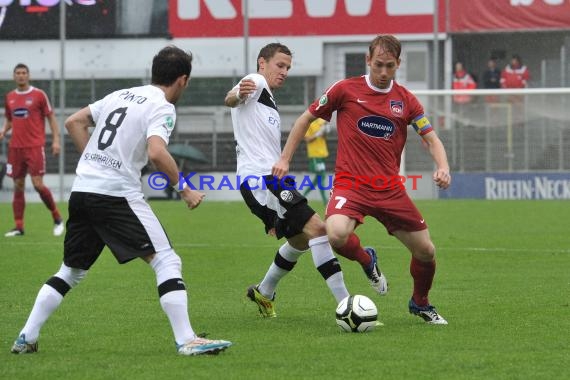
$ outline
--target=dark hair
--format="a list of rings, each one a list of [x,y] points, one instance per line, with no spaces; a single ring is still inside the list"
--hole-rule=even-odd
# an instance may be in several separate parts
[[[400,59],[401,49],[401,44],[399,40],[395,36],[391,35],[379,35],[373,39],[369,46],[369,55],[372,56],[376,47],[383,47],[385,51],[393,55],[396,59]]]
[[[262,48],[259,53],[257,59],[258,61],[257,66],[257,70],[259,70],[259,58],[263,58],[267,61],[274,57],[278,53],[283,53],[292,57],[292,53],[288,47],[280,43],[270,43]]]
[[[21,69],[25,69],[29,74],[29,68],[26,64],[22,63],[18,63],[14,68],[13,72],[14,72],[15,74],[16,70]]]
[[[192,55],[190,52],[186,52],[175,46],[171,45],[162,49],[154,56],[152,66],[152,73],[151,82],[152,84],[168,86],[173,84],[178,77],[185,75],[190,76],[192,68]]]

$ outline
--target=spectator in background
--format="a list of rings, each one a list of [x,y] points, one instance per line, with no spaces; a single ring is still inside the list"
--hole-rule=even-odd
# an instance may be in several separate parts
[[[472,76],[466,71],[462,62],[456,62],[455,67],[453,80],[452,85],[453,90],[477,89],[477,85]],[[471,102],[473,96],[463,94],[453,95],[454,102],[458,104],[465,104]]]
[[[306,197],[308,193],[315,188],[319,190],[323,202],[326,206],[328,199],[324,187],[326,172],[325,159],[329,155],[326,138],[326,134],[329,127],[328,123],[324,119],[318,118],[310,124],[304,139],[307,147],[307,156],[309,160],[309,171],[315,175],[312,181],[312,186],[307,186],[307,188],[302,195]]]
[[[473,78],[465,69],[463,63],[458,61],[455,65],[452,87],[455,90],[462,90],[477,89],[477,84]],[[453,96],[454,107],[459,120],[461,124],[469,124],[466,122],[468,109],[472,100],[472,96],[465,94],[457,94]]]
[[[487,68],[483,74],[483,84],[484,88],[489,89],[499,89],[501,86],[501,70],[497,66],[496,59],[492,57],[488,60],[487,64]]]
[[[528,82],[530,78],[530,73],[527,67],[522,62],[520,56],[516,55],[513,55],[510,63],[502,70],[500,84],[501,82],[501,88],[508,89],[522,89],[528,87]],[[513,94],[508,97],[511,107],[511,111],[513,123],[513,126],[520,128],[524,127],[525,112],[524,107],[524,95],[520,94]]]
[[[524,65],[522,63],[521,57],[516,54],[512,56],[511,62],[502,70],[500,82],[501,88],[524,88],[528,87],[528,81],[530,78],[530,74],[528,68]]]
[[[49,100],[45,92],[40,89],[31,86],[29,69],[27,65],[20,63],[15,66],[13,73],[13,78],[16,83],[17,88],[7,93],[5,100],[5,122],[0,134],[0,141],[4,138],[8,132],[12,131],[8,150],[7,175],[13,178],[14,184],[14,192],[12,205],[15,224],[14,228],[6,233],[4,237],[24,236],[25,183],[26,175],[30,174],[33,186],[50,212],[54,221],[53,236],[61,236],[64,231],[64,223],[49,188],[44,184],[43,179],[46,168],[46,157],[44,149],[46,137],[45,128],[45,119],[47,119],[52,133],[52,155],[57,156],[60,152],[60,146],[59,127]]]
[[[497,66],[496,58],[492,57],[487,61],[487,67],[483,74],[483,85],[485,89],[499,89],[501,86],[501,70]],[[498,101],[498,97],[494,95],[489,95],[485,97],[486,102],[493,103]]]

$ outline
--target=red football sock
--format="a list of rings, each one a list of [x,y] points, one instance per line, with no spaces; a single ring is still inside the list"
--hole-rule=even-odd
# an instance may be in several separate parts
[[[360,243],[360,239],[358,237],[355,233],[351,233],[349,236],[345,245],[339,248],[335,248],[335,251],[339,254],[348,259],[359,262],[362,266],[366,266],[370,265],[371,259],[370,257],[363,248]]]
[[[39,195],[43,202],[50,211],[51,211],[53,219],[57,222],[61,221],[61,217],[54,201],[51,191],[45,186],[38,190]]]
[[[24,217],[25,201],[25,196],[23,191],[15,190],[14,192],[12,205],[15,222],[15,228],[22,230],[24,229],[24,220],[23,222]]]
[[[436,267],[435,260],[428,262],[423,262],[412,257],[410,267],[410,272],[413,278],[414,283],[413,294],[413,301],[419,306],[426,306],[429,304],[428,295],[432,285]]]

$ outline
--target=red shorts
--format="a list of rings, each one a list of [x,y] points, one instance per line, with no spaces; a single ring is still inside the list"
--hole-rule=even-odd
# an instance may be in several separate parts
[[[24,178],[28,173],[32,176],[44,176],[46,169],[46,160],[44,148],[42,145],[37,147],[15,148],[9,148],[8,152],[7,175],[15,179],[20,178]]]
[[[427,229],[427,225],[421,214],[405,191],[399,189],[395,189],[386,191],[366,191],[350,189],[345,189],[333,188],[326,211],[326,217],[337,214],[344,215],[356,220],[359,224],[363,224],[365,216],[372,216],[384,225],[388,232],[391,234],[396,231],[401,230],[409,232],[419,231]]]

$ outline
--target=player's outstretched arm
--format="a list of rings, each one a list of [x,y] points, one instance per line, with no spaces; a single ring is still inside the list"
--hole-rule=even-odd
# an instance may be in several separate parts
[[[311,122],[317,118],[307,110],[300,116],[296,120],[290,132],[280,158],[272,167],[272,175],[281,178],[288,174],[290,162],[299,144],[304,138]]]

